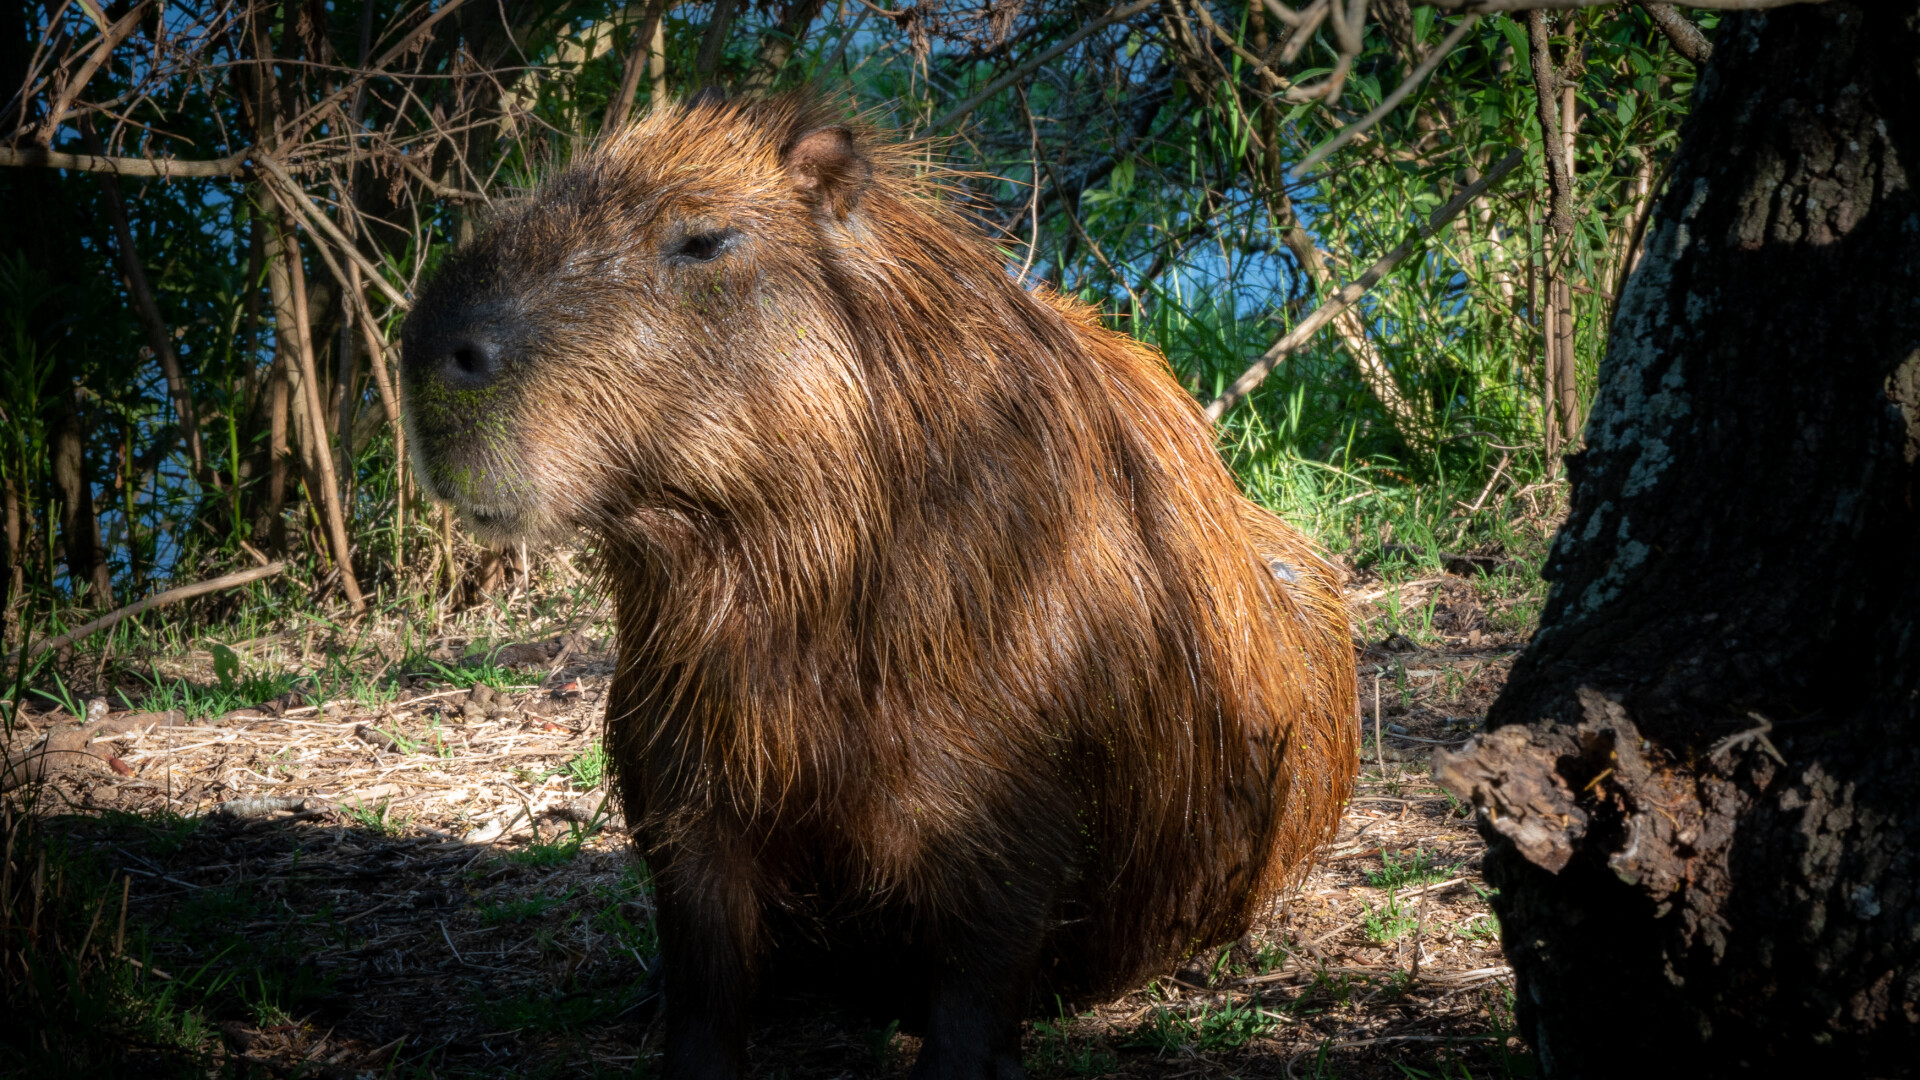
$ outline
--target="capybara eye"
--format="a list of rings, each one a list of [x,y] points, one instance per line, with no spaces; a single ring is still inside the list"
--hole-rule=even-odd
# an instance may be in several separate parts
[[[668,252],[669,258],[698,262],[707,262],[716,258],[729,248],[738,234],[735,230],[728,229],[691,234],[672,245]]]

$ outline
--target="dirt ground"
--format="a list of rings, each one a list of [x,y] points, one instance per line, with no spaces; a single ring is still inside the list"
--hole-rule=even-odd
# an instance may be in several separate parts
[[[224,1013],[204,1016],[208,1044],[234,1075],[354,1077],[584,1077],[645,1075],[660,1045],[639,988],[654,946],[647,889],[603,803],[596,746],[611,661],[604,626],[589,621],[515,639],[446,635],[375,665],[364,694],[312,702],[299,692],[209,718],[95,707],[78,751],[51,757],[39,804],[75,842],[127,880],[124,951],[148,985],[189,984]],[[1452,574],[1391,584],[1362,575],[1350,592],[1360,625],[1381,632],[1381,611],[1422,612],[1420,643],[1397,631],[1366,642],[1360,656],[1366,767],[1336,838],[1244,942],[1100,1009],[1033,1024],[1024,1051],[1034,1077],[1492,1077],[1532,1075],[1531,1056],[1511,1031],[1511,980],[1479,873],[1484,845],[1461,809],[1430,780],[1429,756],[1476,731],[1520,643],[1485,586]],[[750,1075],[791,1080],[903,1077],[917,1041],[802,995],[775,1004],[749,1046]],[[338,642],[309,628],[236,644],[234,654],[248,669],[315,667]],[[16,755],[75,719],[59,710],[29,716],[11,743]],[[170,657],[166,675],[212,683],[212,652]],[[466,690],[453,684],[482,676],[509,688]]]

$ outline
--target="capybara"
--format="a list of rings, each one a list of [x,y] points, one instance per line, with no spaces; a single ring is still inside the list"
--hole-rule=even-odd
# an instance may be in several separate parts
[[[483,535],[501,539],[589,532],[617,607],[617,669],[608,699],[606,737],[618,798],[657,888],[667,1077],[737,1077],[754,988],[785,950],[883,961],[889,1001],[924,1038],[915,1075],[963,1080],[1019,1077],[1019,1024],[1031,1006],[1098,1002],[1244,934],[1261,906],[1334,826],[1356,770],[1355,667],[1334,574],[1305,539],[1240,495],[1201,412],[1154,350],[1104,328],[1082,303],[1020,285],[978,229],[946,202],[921,150],[888,141],[808,96],[664,106],[588,149],[444,263],[403,328],[408,427],[422,478]]]

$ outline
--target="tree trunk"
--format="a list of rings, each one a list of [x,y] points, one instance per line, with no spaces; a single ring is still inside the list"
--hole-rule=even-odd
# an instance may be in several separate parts
[[[60,504],[59,517],[60,535],[71,586],[76,596],[86,587],[88,604],[111,608],[113,601],[109,567],[101,545],[92,489],[92,478],[86,460],[86,433],[77,412],[70,385],[62,386],[63,402],[51,434],[50,459],[53,487]]]
[[[715,73],[724,58],[725,48],[738,0],[715,0],[700,48],[696,56],[695,71],[696,78],[706,83],[715,82]]]
[[[1657,1060],[1661,1075],[1785,1075],[1817,1063],[1826,1075],[1907,1075],[1920,1037],[1920,657],[1920,195],[1920,3],[1831,3],[1728,15],[1721,28],[1640,261],[1621,298],[1583,452],[1569,461],[1573,506],[1547,563],[1553,589],[1537,634],[1474,744],[1436,763],[1442,783],[1475,803],[1490,846],[1486,864],[1518,988],[1518,1017],[1550,1077],[1612,1076]]]

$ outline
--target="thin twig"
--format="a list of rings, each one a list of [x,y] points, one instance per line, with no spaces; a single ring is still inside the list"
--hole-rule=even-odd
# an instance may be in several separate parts
[[[143,0],[110,27],[104,28],[104,32],[72,80],[62,87],[50,107],[35,140],[45,145],[51,145],[67,108],[91,80],[98,70],[109,58],[112,52],[142,21],[150,0]]]
[[[1450,52],[1479,21],[1478,14],[1470,14],[1456,26],[1413,72],[1373,110],[1359,120],[1343,129],[1310,153],[1290,171],[1294,179],[1299,179],[1311,168],[1344,146],[1354,138],[1370,129],[1393,110],[1434,71]]]
[[[1024,283],[1034,261],[1037,249],[1039,226],[1038,204],[1041,188],[1039,180],[1039,154],[1036,122],[1029,106],[1024,87],[1015,87],[1029,128],[1032,166],[1030,198],[1026,216],[1030,217],[1030,235],[1027,253],[1018,279]]]
[[[963,118],[997,93],[1014,84],[1095,32],[1148,9],[1159,0],[1134,0],[1134,2],[1111,10],[1042,52],[993,80],[983,89],[962,103],[942,115],[929,125],[928,131],[938,131]]]
[[[400,310],[410,310],[411,304],[404,295],[387,282],[381,271],[362,255],[357,248],[308,197],[303,189],[271,155],[262,154],[256,159],[278,182],[283,191],[293,199],[294,205],[289,207],[306,223],[325,233],[370,278],[372,282]]]

